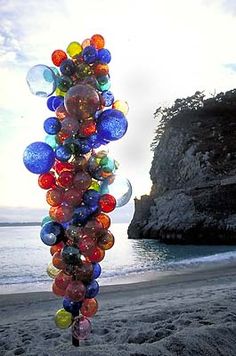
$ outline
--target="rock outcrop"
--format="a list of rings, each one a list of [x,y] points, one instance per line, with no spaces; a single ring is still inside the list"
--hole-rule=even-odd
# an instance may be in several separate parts
[[[165,119],[164,127],[155,148],[150,174],[153,185],[149,196],[143,196],[140,200],[136,199],[135,204],[135,213],[128,230],[129,238],[154,238],[167,243],[177,243],[236,244],[236,89],[224,94],[220,93],[216,97],[205,100],[200,96],[197,105],[192,105],[194,96],[183,100],[177,100]]]

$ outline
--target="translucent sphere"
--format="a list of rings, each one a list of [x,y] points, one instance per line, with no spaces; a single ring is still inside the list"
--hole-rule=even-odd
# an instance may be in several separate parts
[[[127,130],[128,124],[128,123],[124,115],[121,111],[114,109],[109,109],[107,110],[106,110],[99,116],[97,124],[97,129],[98,135],[99,133],[103,139],[110,141],[117,140],[123,137]]]
[[[50,262],[47,267],[47,273],[49,277],[53,279],[59,274],[60,270],[54,266],[52,266],[54,265]]]
[[[63,308],[67,311],[71,313],[74,317],[79,315],[80,307],[81,309],[82,302],[74,302],[67,297],[66,296],[63,300]]]
[[[76,318],[73,324],[72,329],[72,336],[77,340],[82,340],[86,339],[89,335],[91,331],[91,324],[88,318],[84,317],[80,317]]]
[[[114,238],[113,234],[109,231],[105,231],[107,232],[98,237],[98,241],[97,243],[100,248],[104,250],[108,250],[112,248],[114,244]]]
[[[55,135],[56,134],[60,131],[61,127],[61,124],[58,118],[54,117],[49,117],[51,118],[47,118],[44,122],[44,128],[45,132],[51,135]]]
[[[120,100],[116,100],[113,104],[112,106],[113,108],[118,110],[122,112],[125,115],[127,115],[128,111],[129,111],[129,107],[127,102],[125,101]]]
[[[85,298],[93,298],[98,294],[99,290],[99,285],[97,281],[95,280],[92,281],[92,282],[87,285],[86,290]]]
[[[79,43],[75,41],[72,42],[68,45],[66,50],[70,57],[75,57],[73,56],[78,55],[82,52],[83,48],[80,43]]]
[[[121,207],[128,203],[132,195],[132,186],[129,180],[126,178],[119,175],[113,175],[102,182],[100,190],[101,194],[111,194],[116,200],[116,207]]]
[[[91,45],[98,49],[100,49],[104,47],[105,43],[105,41],[102,35],[98,34],[94,34],[91,38]]]
[[[56,244],[63,240],[65,235],[64,229],[60,223],[54,222],[51,221],[43,225],[42,230],[41,228],[40,236],[42,240],[46,245],[51,246]]]
[[[55,283],[57,287],[63,290],[65,290],[70,282],[71,282],[72,277],[66,274],[62,271],[60,271],[55,278]]]
[[[23,154],[23,161],[26,168],[31,172],[37,174],[41,174],[45,173],[49,171],[53,165],[55,160],[55,154],[51,146],[43,142],[35,142],[26,147],[26,148]]]
[[[51,68],[45,65],[38,64],[38,65],[33,66],[28,72],[26,78],[27,83],[32,94],[42,97],[47,97],[51,95],[55,90],[57,86],[57,82],[55,74]]]
[[[76,281],[71,281],[68,285],[66,291],[66,297],[70,298],[73,302],[74,301],[78,302],[83,300],[85,296],[86,291],[86,287],[85,286],[81,281],[78,281],[74,280]]]
[[[92,116],[99,109],[100,105],[100,99],[98,94],[96,90],[91,86],[87,84],[79,84],[70,88],[67,93],[65,97],[65,105],[66,109],[71,115],[80,119],[86,119]]]
[[[55,317],[55,323],[58,328],[64,329],[69,327],[72,323],[72,314],[63,309],[61,309],[57,311]]]
[[[101,267],[99,263],[94,263],[93,266],[93,279],[97,279],[101,274]]]
[[[96,313],[98,309],[98,303],[96,299],[94,298],[90,298],[92,299],[84,299],[83,304],[82,302],[81,313],[86,317],[93,317]]]

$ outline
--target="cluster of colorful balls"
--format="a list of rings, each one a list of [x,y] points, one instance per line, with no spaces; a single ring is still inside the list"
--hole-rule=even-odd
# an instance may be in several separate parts
[[[24,164],[29,171],[39,175],[38,183],[41,188],[46,190],[46,200],[50,207],[48,216],[43,219],[40,235],[42,242],[50,247],[52,259],[47,268],[47,274],[54,279],[52,289],[55,295],[63,297],[63,308],[57,311],[55,318],[56,325],[63,329],[72,326],[72,339],[74,345],[79,345],[79,340],[87,338],[91,330],[90,318],[97,312],[98,303],[95,297],[99,291],[97,279],[101,273],[100,263],[104,258],[105,252],[114,245],[114,235],[109,231],[110,221],[108,213],[128,202],[133,191],[129,180],[116,174],[118,164],[104,148],[109,142],[120,139],[126,132],[128,124],[125,116],[128,111],[128,103],[115,99],[110,87],[109,63],[112,57],[108,49],[104,48],[104,38],[97,34],[81,43],[71,42],[65,51],[59,49],[54,51],[51,56],[54,67],[43,65],[36,65],[29,70],[26,80],[32,93],[38,96],[47,97],[47,107],[54,113],[43,122],[46,135],[45,142],[35,142],[26,147],[23,157]]]

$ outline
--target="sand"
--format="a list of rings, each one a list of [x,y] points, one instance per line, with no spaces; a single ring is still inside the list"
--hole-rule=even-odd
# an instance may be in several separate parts
[[[61,355],[106,356],[118,355],[123,356],[166,355],[171,356],[190,355],[215,356],[220,355],[227,356],[236,356],[236,264],[228,264],[179,272],[163,273],[146,282],[102,287],[98,299],[100,304],[100,308],[96,316],[92,319],[93,331],[88,340],[82,341],[80,347],[76,348],[71,345],[71,331],[57,329],[54,324],[53,317],[56,310],[61,307],[61,299],[55,297],[49,292],[25,293],[6,295],[0,295],[0,355],[23,355],[32,356]]]

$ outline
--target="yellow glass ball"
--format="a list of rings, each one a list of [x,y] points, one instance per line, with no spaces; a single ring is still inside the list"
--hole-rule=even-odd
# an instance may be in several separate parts
[[[116,109],[120,111],[125,115],[127,115],[128,111],[129,111],[129,107],[127,102],[125,101],[120,100],[116,100],[113,104],[112,106],[114,110],[115,109]]]
[[[53,262],[50,262],[47,267],[47,270],[46,270],[49,277],[53,279],[57,276],[60,271],[61,270],[57,268],[51,263]]]
[[[98,182],[94,180],[92,180],[92,182],[89,188],[87,189],[92,189],[98,191],[100,190],[100,186]]]
[[[70,57],[75,57],[73,56],[78,55],[82,52],[83,48],[80,43],[79,43],[75,41],[74,41],[70,43],[67,47],[66,51]]]
[[[56,326],[59,328],[64,329],[69,328],[72,323],[72,314],[63,309],[59,309],[56,313],[54,318]]]
[[[58,87],[55,92],[55,95],[60,96],[65,96],[66,94],[66,92],[61,91]]]

